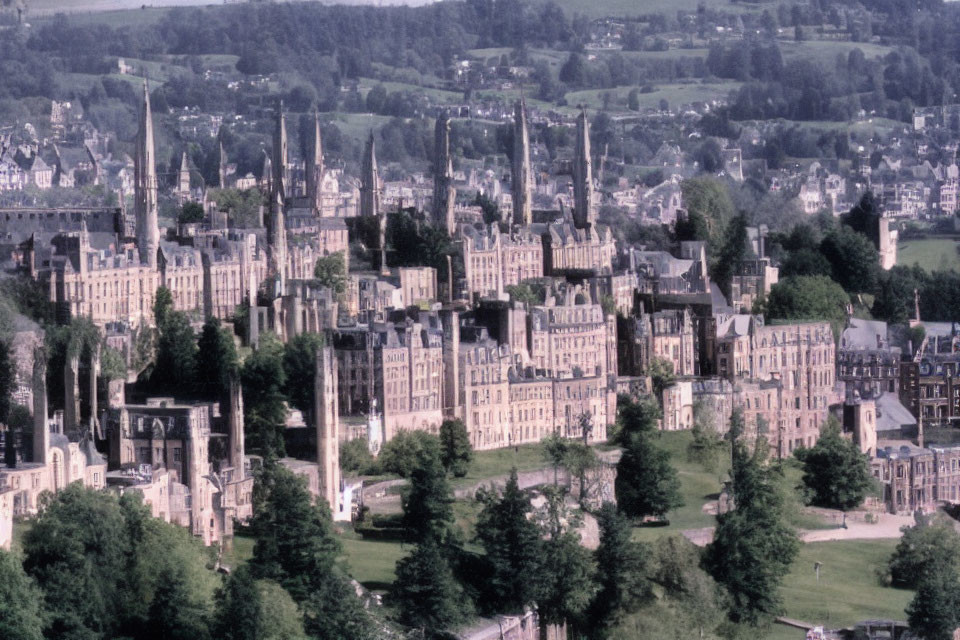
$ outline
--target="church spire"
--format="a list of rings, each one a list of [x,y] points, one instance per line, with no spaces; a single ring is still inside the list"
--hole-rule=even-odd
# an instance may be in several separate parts
[[[157,183],[152,115],[148,85],[145,79],[143,87],[143,99],[135,158],[135,194],[136,238],[141,262],[155,268],[157,264],[157,254],[160,236],[158,218]]]
[[[371,131],[367,142],[363,159],[361,178],[360,209],[361,216],[366,217],[377,216],[380,212],[380,187],[375,148],[375,141],[373,132]]]
[[[447,115],[444,111],[437,120],[435,128],[434,181],[433,207],[434,223],[437,227],[445,229],[450,236],[454,235],[454,222],[455,188],[453,184],[453,170],[452,157],[450,153],[450,123]]]
[[[582,107],[577,120],[577,133],[575,155],[573,170],[574,186],[574,204],[573,215],[575,227],[583,229],[588,228],[595,223],[593,208],[593,184],[589,129],[589,122],[585,111]]]
[[[314,212],[319,213],[321,202],[320,192],[324,169],[320,120],[318,111],[314,109],[314,124],[312,154],[312,158],[308,159],[308,163],[306,167],[306,195]]]
[[[513,225],[528,225],[532,223],[532,208],[531,181],[532,174],[530,166],[529,149],[529,137],[526,114],[525,100],[521,98],[515,105],[514,140],[512,174]]]
[[[287,258],[286,253],[286,237],[282,195],[279,190],[275,190],[271,207],[270,215],[267,227],[267,238],[270,275],[275,276],[278,284],[276,291],[281,296],[285,294]]]
[[[288,146],[283,109],[283,102],[279,99],[276,111],[276,120],[273,141],[273,149],[272,168],[273,174],[272,186],[274,191],[278,193],[284,202],[288,196],[287,187]]]

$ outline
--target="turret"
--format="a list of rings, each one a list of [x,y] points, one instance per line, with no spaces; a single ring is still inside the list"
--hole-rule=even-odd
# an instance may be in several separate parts
[[[456,190],[453,185],[453,165],[450,150],[450,124],[448,116],[444,113],[437,119],[435,129],[435,153],[433,207],[434,224],[439,228],[443,228],[452,236],[455,230],[454,221],[454,210]]]
[[[592,165],[590,149],[589,124],[585,110],[581,109],[581,112],[577,119],[577,127],[576,150],[573,169],[574,185],[574,207],[573,212],[574,224],[577,228],[584,229],[589,228],[595,223],[593,209],[593,188]]]

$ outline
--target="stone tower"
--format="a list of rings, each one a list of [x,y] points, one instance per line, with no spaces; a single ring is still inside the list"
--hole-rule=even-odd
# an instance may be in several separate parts
[[[445,418],[462,418],[459,397],[460,393],[459,359],[460,333],[460,326],[459,313],[451,309],[444,309],[439,312],[443,331],[442,345],[443,381],[443,412]]]
[[[280,195],[281,202],[285,202],[289,194],[287,190],[288,184],[287,175],[288,153],[288,146],[282,100],[279,100],[276,111],[276,120],[273,141],[273,155],[271,163],[272,169],[272,179],[271,184],[272,190]]]
[[[584,229],[591,227],[595,222],[593,210],[593,185],[591,155],[590,151],[589,122],[585,110],[581,109],[581,112],[577,119],[577,133],[575,155],[573,168],[574,188],[574,202],[573,215],[574,223],[577,228]]]
[[[512,172],[513,225],[528,225],[532,223],[532,177],[529,153],[529,136],[526,115],[525,101],[521,98],[515,105],[514,139]]]
[[[332,347],[323,347],[317,351],[314,405],[314,412],[316,424],[317,454],[320,483],[320,492],[335,514],[339,509],[339,501],[341,477],[338,446],[339,434],[339,421],[337,363]]]
[[[71,355],[68,353],[63,373],[64,377],[64,404],[63,429],[65,433],[73,434],[79,426],[80,414],[79,369],[79,355],[75,354]]]
[[[232,378],[230,382],[229,397],[229,462],[234,471],[233,481],[239,481],[244,479],[245,473],[244,425],[243,410],[242,390],[239,380]]]
[[[152,116],[148,86],[145,80],[143,91],[143,104],[140,116],[140,123],[135,156],[135,193],[136,237],[141,263],[156,267],[160,236],[158,219],[157,180]]]
[[[435,132],[435,153],[433,207],[434,223],[437,227],[446,229],[447,233],[452,236],[455,230],[454,217],[454,210],[456,191],[453,185],[453,165],[450,150],[450,123],[447,114],[443,113],[436,121]]]
[[[319,115],[317,109],[314,112],[314,124],[312,154],[312,158],[308,159],[306,169],[306,195],[310,203],[311,208],[315,213],[319,213],[321,202],[320,190],[324,172],[321,132]]]
[[[221,190],[226,188],[227,156],[224,148],[222,136],[218,135],[219,156],[218,179],[218,186]]]
[[[275,189],[267,226],[267,235],[269,266],[269,276],[276,276],[278,284],[277,294],[281,296],[285,294],[287,256],[286,237],[282,195],[280,189]]]
[[[45,349],[41,346],[34,348],[34,355],[32,379],[33,395],[33,456],[32,461],[35,463],[46,464],[47,453],[49,449],[50,433],[48,419],[48,413],[46,379],[47,363]]]
[[[189,196],[190,192],[190,173],[188,160],[186,152],[182,153],[181,165],[178,174],[178,193],[184,196]]]
[[[375,142],[373,133],[371,132],[367,141],[362,164],[360,198],[360,215],[364,217],[372,217],[380,214],[380,185],[375,150]]]

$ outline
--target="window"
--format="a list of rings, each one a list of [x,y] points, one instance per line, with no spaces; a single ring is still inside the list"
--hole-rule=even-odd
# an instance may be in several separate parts
[[[173,456],[174,462],[181,462],[181,448],[179,447],[175,447],[173,451]]]

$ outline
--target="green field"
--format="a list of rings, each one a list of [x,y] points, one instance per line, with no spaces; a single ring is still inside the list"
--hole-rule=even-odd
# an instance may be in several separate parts
[[[409,548],[395,542],[370,541],[364,540],[351,533],[341,537],[345,559],[349,568],[350,575],[368,589],[377,590],[387,590],[395,578],[395,566],[397,561],[407,555]]]
[[[470,486],[487,479],[508,474],[512,468],[522,471],[526,471],[544,468],[548,466],[544,456],[544,447],[539,444],[529,444],[516,447],[474,452],[474,456],[468,474],[463,478],[454,479],[452,483],[455,487]]]
[[[916,264],[929,271],[940,271],[947,270],[960,271],[960,245],[957,238],[940,237],[932,238],[909,240],[898,243],[898,249],[897,264],[908,266]]]
[[[742,83],[734,81],[721,81],[714,83],[691,82],[654,85],[654,92],[638,94],[640,109],[657,108],[661,99],[666,99],[672,109],[695,102],[704,102],[727,99],[731,91],[739,89]],[[603,94],[608,93],[614,95],[614,102],[625,102],[632,87],[622,87],[615,89],[606,89],[569,92],[565,95],[568,105],[574,106],[582,104],[589,108],[598,109],[603,106]]]
[[[786,577],[782,590],[787,617],[832,628],[844,627],[869,618],[905,619],[904,610],[914,595],[911,591],[881,586],[878,575],[885,567],[890,556],[897,544],[896,540],[853,540],[803,544],[790,574]],[[819,584],[814,571],[814,562],[822,562]]]

